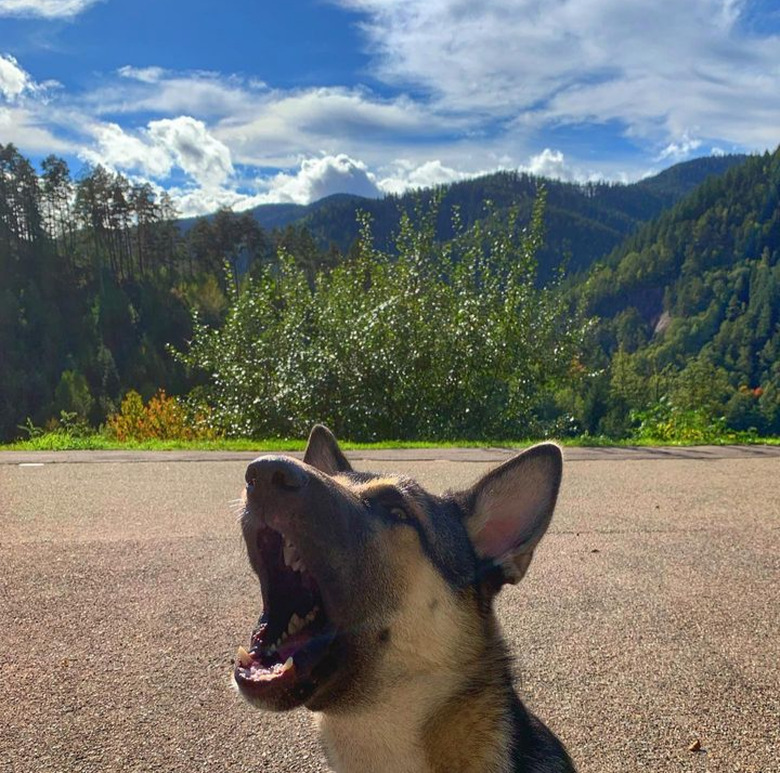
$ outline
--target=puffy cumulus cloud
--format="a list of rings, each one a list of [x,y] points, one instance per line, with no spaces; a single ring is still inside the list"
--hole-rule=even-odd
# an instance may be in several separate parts
[[[384,194],[401,194],[410,189],[428,188],[455,182],[486,173],[484,172],[467,173],[444,165],[440,160],[436,159],[417,165],[407,160],[400,160],[392,164],[385,177],[379,180],[378,187]]]
[[[113,169],[136,170],[154,178],[163,178],[169,175],[173,166],[171,155],[163,148],[156,146],[140,136],[130,134],[116,123],[95,125],[90,129],[98,146],[82,150],[81,156],[91,163],[104,165]]]
[[[176,118],[150,122],[145,130],[131,134],[115,123],[95,124],[90,129],[97,145],[86,149],[80,154],[88,161],[127,171],[135,171],[161,181],[170,175],[174,167],[178,167],[203,188],[212,189],[221,187],[234,172],[229,149],[210,134],[204,123],[188,116],[181,116]]]
[[[34,89],[34,84],[28,73],[21,67],[16,59],[9,55],[0,55],[0,93],[7,101],[14,101],[24,93]]]
[[[336,193],[347,193],[369,197],[376,197],[381,195],[373,174],[369,172],[365,164],[341,153],[335,156],[324,156],[303,160],[296,173],[279,173],[273,176],[255,179],[252,183],[258,192],[251,194],[233,187],[219,186],[206,186],[168,187],[167,190],[178,210],[184,216],[194,216],[212,213],[222,207],[228,207],[236,211],[242,211],[262,204],[277,203],[289,203],[306,204]]]
[[[780,138],[780,38],[767,10],[740,0],[642,0],[630,4],[622,0],[570,0],[551,4],[536,0],[494,0],[468,4],[460,0],[336,0],[365,15],[364,29],[375,57],[375,75],[394,85],[425,90],[438,109],[490,116],[499,121],[523,116],[529,126],[619,122],[637,142],[647,142],[653,147],[672,142],[691,126],[703,127],[706,136],[749,147],[775,146]],[[747,12],[767,23],[744,23]]]
[[[221,186],[234,172],[229,148],[211,135],[203,122],[187,116],[181,116],[174,119],[166,119],[149,122],[148,134],[153,146],[163,149],[170,154],[176,165],[203,186],[212,188]]]
[[[264,203],[269,203],[268,197],[264,195],[251,195],[239,192],[235,190],[223,187],[216,188],[186,187],[173,186],[164,189],[159,186],[154,187],[160,193],[165,189],[181,217],[194,217],[212,214],[222,208],[229,208],[235,211],[242,211]]]
[[[533,175],[569,181],[573,180],[578,175],[567,165],[562,151],[545,148],[542,152],[532,157],[527,165],[521,169]]]
[[[363,162],[355,160],[344,154],[302,160],[298,173],[292,174],[280,173],[271,179],[264,201],[286,202],[306,204],[336,193],[345,193],[369,197],[379,197],[381,193],[374,175],[370,173]]]
[[[295,173],[280,173],[250,181],[256,192],[239,191],[236,180],[228,180],[227,173],[229,159],[219,152],[206,153],[204,158],[187,158],[191,150],[182,140],[182,122],[175,127],[158,125],[164,122],[152,122],[148,131],[140,136],[127,135],[119,126],[109,124],[92,128],[99,147],[81,155],[92,163],[100,163],[112,169],[135,170],[140,174],[130,177],[136,181],[149,183],[159,192],[166,189],[181,216],[188,217],[212,213],[224,206],[240,211],[267,203],[291,203],[306,204],[336,193],[346,193],[368,197],[382,196],[374,175],[363,163],[344,154],[304,159]],[[176,165],[188,173],[192,182],[184,186],[165,184]]]
[[[101,0],[0,0],[0,16],[35,16],[47,18],[71,17],[79,14]]]
[[[281,173],[268,177],[257,178],[251,182],[257,192],[251,193],[231,187],[168,187],[168,193],[183,216],[193,216],[211,213],[222,207],[229,207],[236,211],[242,211],[262,204],[277,203],[307,204],[336,193],[346,193],[374,198],[382,195],[374,176],[363,163],[344,154],[332,156],[322,156],[301,161],[298,170],[293,173]]]

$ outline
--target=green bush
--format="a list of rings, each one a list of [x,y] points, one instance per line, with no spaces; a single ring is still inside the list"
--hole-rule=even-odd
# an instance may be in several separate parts
[[[281,253],[277,262],[247,280],[234,297],[222,327],[210,327],[197,320],[189,351],[178,353],[179,360],[209,376],[197,393],[211,405],[215,423],[231,436],[299,436],[315,421],[327,422],[341,435],[355,440],[437,438],[527,437],[555,430],[560,418],[548,419],[548,407],[557,388],[567,380],[582,340],[582,323],[569,309],[557,284],[536,286],[536,252],[541,244],[543,199],[540,195],[531,223],[524,230],[513,213],[501,227],[473,227],[445,245],[434,242],[435,211],[419,212],[416,225],[403,217],[394,255],[374,248],[368,221],[363,220],[360,244],[349,259],[331,270],[319,271],[310,282],[291,255]]]
[[[85,376],[79,372],[72,370],[66,370],[61,375],[60,380],[55,390],[54,400],[55,410],[60,413],[73,413],[81,419],[86,420],[90,413],[94,402]]]

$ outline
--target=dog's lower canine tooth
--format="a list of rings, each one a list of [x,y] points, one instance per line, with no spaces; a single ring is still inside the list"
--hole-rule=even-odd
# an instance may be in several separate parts
[[[242,646],[239,646],[237,654],[237,658],[238,662],[241,667],[245,668],[249,667],[253,663],[253,659],[249,652]]]
[[[294,665],[293,658],[291,655],[286,661],[283,666],[281,670],[281,674],[291,669]]]

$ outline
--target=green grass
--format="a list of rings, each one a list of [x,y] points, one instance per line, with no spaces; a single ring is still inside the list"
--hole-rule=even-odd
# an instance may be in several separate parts
[[[0,451],[134,450],[145,451],[197,450],[204,451],[302,451],[305,447],[305,439],[251,439],[247,438],[206,441],[133,441],[121,443],[102,434],[75,435],[60,431],[42,434],[28,439],[0,445]],[[702,445],[780,445],[780,437],[763,438],[743,433],[727,433],[715,439],[708,438],[706,443],[694,441],[661,442],[642,439],[616,439],[600,436],[586,436],[575,438],[556,439],[561,445],[573,447],[679,446]],[[387,441],[368,443],[341,442],[342,447],[348,450],[383,449],[498,447],[503,448],[526,447],[541,438],[524,440],[490,439],[454,441]]]

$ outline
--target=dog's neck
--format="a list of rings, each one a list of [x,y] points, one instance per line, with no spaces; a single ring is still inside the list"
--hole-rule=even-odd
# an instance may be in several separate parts
[[[382,701],[357,712],[319,714],[318,721],[330,763],[335,773],[450,773],[455,770],[464,773],[502,773],[509,770],[511,723],[507,721],[505,697],[488,688],[476,694],[442,696],[429,684],[409,686],[396,690]]]
[[[398,706],[382,705],[359,713],[341,714],[322,714],[318,720],[330,764],[336,773],[426,773],[430,772],[420,735],[420,728],[424,721],[414,705],[400,711]]]

